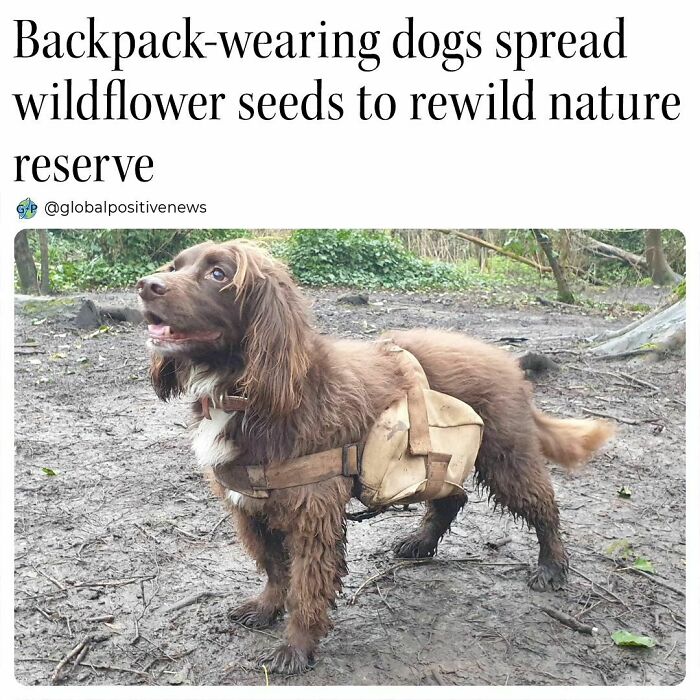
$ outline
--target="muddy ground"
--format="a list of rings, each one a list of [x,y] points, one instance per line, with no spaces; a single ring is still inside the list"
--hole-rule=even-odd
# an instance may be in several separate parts
[[[316,668],[299,677],[270,677],[270,684],[610,685],[678,684],[685,674],[685,360],[674,356],[653,364],[625,361],[594,363],[575,353],[585,338],[633,319],[618,302],[658,303],[662,293],[648,289],[610,292],[600,300],[618,304],[585,310],[538,304],[516,294],[372,294],[372,306],[352,307],[336,303],[336,291],[309,292],[322,331],[371,338],[385,328],[427,326],[459,329],[506,346],[549,353],[562,367],[536,381],[538,405],[559,416],[585,416],[587,410],[619,417],[619,438],[574,478],[553,467],[565,538],[571,557],[571,577],[565,591],[543,594],[530,591],[525,583],[538,555],[535,535],[489,507],[485,497],[470,489],[470,501],[430,565],[397,563],[389,552],[393,541],[419,524],[420,506],[348,525],[349,574],[334,616],[336,627],[320,646]],[[189,414],[185,403],[159,404],[147,382],[143,328],[120,324],[97,333],[78,331],[63,314],[31,305],[16,316],[16,679],[25,684],[49,684],[59,661],[88,635],[92,635],[86,654],[62,667],[59,683],[88,685],[119,684],[264,685],[267,679],[253,660],[281,637],[282,623],[264,633],[235,626],[227,620],[226,611],[259,590],[263,581],[240,545],[219,503],[211,496],[190,455],[185,426]],[[609,636],[620,629],[654,638],[656,645],[649,649],[616,647]],[[573,630],[543,612],[542,606],[554,607],[599,630],[593,636]],[[132,294],[93,294],[96,303],[133,302]],[[631,566],[637,557],[649,560],[657,573],[644,575]],[[495,549],[488,545],[506,537],[511,540]]]

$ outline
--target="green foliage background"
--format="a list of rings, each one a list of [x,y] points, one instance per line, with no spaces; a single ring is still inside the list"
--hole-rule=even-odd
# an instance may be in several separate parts
[[[51,289],[56,293],[92,289],[115,289],[132,287],[139,278],[168,261],[183,248],[207,240],[220,241],[243,237],[254,238],[274,255],[286,262],[299,283],[312,286],[357,287],[369,289],[417,290],[421,289],[458,290],[524,285],[550,288],[554,286],[550,276],[542,276],[534,269],[497,255],[490,256],[488,270],[480,270],[476,257],[466,255],[455,262],[424,258],[408,249],[398,236],[387,230],[343,229],[304,229],[291,232],[252,232],[241,229],[211,229],[191,230],[161,229],[129,229],[125,230],[49,230],[49,257]],[[499,245],[512,252],[532,258],[538,254],[537,245],[530,230],[499,231]],[[588,231],[594,238],[642,255],[644,251],[644,231]],[[591,260],[596,276],[607,281],[641,283],[638,274],[618,261],[596,258]],[[684,237],[677,232],[664,231],[665,252],[675,271],[685,273]],[[28,236],[37,262],[39,258],[38,234],[29,231]]]
[[[133,286],[139,278],[171,259],[181,250],[196,243],[208,240],[227,240],[245,235],[244,230],[139,230],[70,230],[49,232],[49,261],[51,289],[57,292],[93,289],[124,288]],[[39,260],[38,236],[33,235],[28,238],[34,250],[35,259]]]

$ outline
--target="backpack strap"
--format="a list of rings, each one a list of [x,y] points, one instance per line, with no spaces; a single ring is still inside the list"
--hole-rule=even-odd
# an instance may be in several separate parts
[[[421,455],[425,456],[429,455],[431,448],[427,410],[423,388],[420,386],[414,386],[409,390],[407,395],[408,401],[407,403],[410,427],[409,430],[409,450],[411,454],[416,456]]]
[[[448,468],[452,455],[443,453],[429,452],[425,458],[426,466],[426,475],[427,481],[421,495],[423,500],[432,500],[444,486]]]
[[[421,366],[415,357],[407,351],[404,351],[406,359],[410,359],[412,367],[416,369],[418,382],[407,392],[407,404],[410,427],[409,425],[408,448],[411,454],[415,456],[423,456],[426,470],[426,484],[421,494],[422,500],[430,500],[436,496],[443,487],[452,455],[433,451],[430,437],[428,416],[423,383],[420,379],[425,380],[425,388],[427,388],[427,380]]]

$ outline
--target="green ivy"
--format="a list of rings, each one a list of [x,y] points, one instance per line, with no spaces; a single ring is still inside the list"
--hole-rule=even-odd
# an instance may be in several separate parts
[[[419,258],[410,252],[397,240],[384,231],[362,230],[305,229],[294,232],[287,247],[286,256],[290,269],[298,281],[308,286],[344,286],[370,288],[389,288],[401,290],[434,289],[454,290],[464,288],[473,282],[472,275],[464,268],[447,263]]]

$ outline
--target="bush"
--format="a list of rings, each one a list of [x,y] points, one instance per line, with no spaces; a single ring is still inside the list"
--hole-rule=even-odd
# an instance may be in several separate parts
[[[391,288],[403,290],[412,290],[424,288],[457,289],[465,287],[471,277],[467,271],[447,263],[422,259],[409,252],[399,241],[384,231],[307,229],[294,232],[287,247],[286,256],[290,269],[299,282],[311,286],[348,286],[370,288]]]

